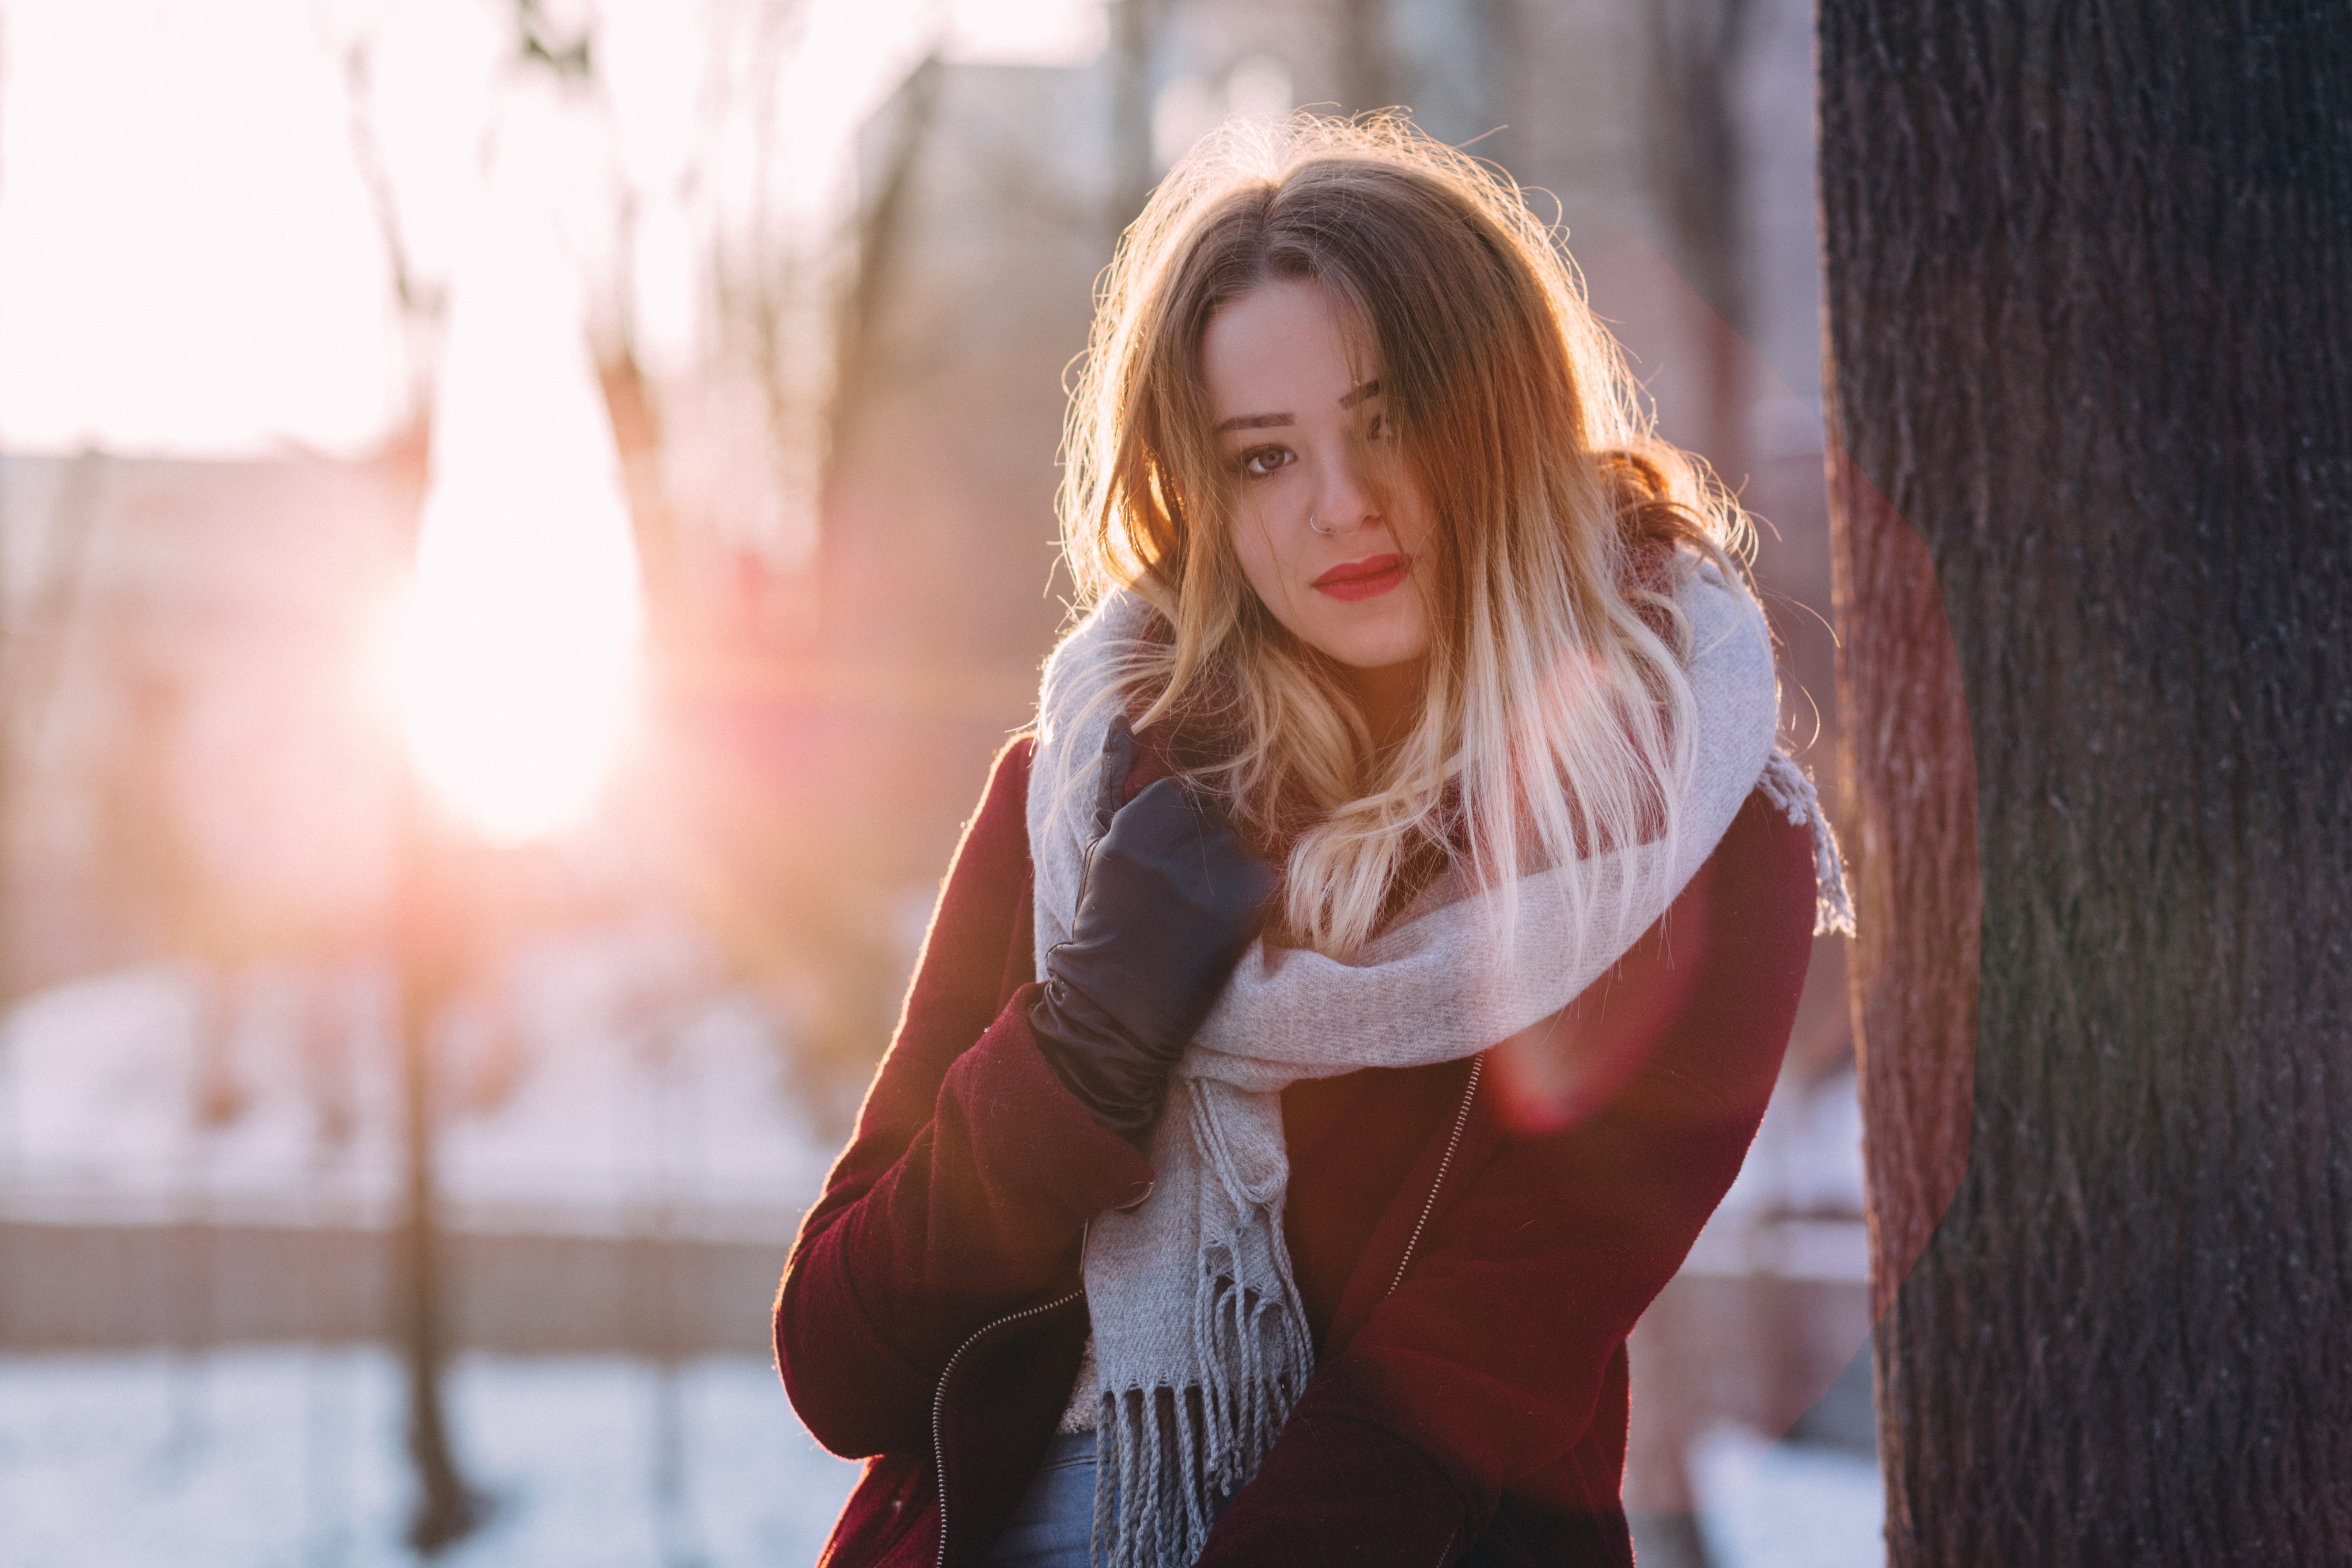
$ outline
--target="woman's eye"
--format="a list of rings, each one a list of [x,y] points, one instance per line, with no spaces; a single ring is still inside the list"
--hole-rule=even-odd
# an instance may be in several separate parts
[[[1384,414],[1375,412],[1368,416],[1366,427],[1366,437],[1367,440],[1381,441],[1391,439],[1394,435],[1394,427]]]
[[[1265,447],[1252,449],[1242,456],[1239,465],[1244,472],[1254,477],[1265,477],[1295,460],[1292,453],[1286,448],[1276,447]]]

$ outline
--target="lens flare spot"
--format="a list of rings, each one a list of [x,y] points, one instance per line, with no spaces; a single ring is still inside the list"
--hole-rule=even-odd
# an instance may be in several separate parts
[[[394,636],[394,677],[403,727],[417,771],[436,794],[491,842],[511,845],[575,827],[591,815],[635,709],[642,609],[638,571],[611,424],[587,351],[579,275],[545,223],[524,216],[489,222],[457,281],[433,413],[432,474],[421,523],[415,578]]]

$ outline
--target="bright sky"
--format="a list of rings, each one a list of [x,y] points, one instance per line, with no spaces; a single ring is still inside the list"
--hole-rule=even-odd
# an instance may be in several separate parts
[[[121,452],[247,454],[304,447],[347,453],[370,447],[405,409],[413,368],[394,302],[385,248],[354,155],[341,47],[374,38],[376,123],[418,274],[446,286],[479,210],[483,178],[520,99],[553,89],[513,63],[513,0],[0,0],[0,448],[39,451],[98,444]],[[649,361],[690,353],[698,321],[699,251],[715,227],[741,227],[754,178],[741,61],[762,14],[805,16],[775,88],[768,199],[772,210],[817,215],[845,196],[850,136],[935,37],[957,58],[1070,62],[1094,54],[1104,37],[1098,0],[624,0],[550,4],[555,18],[599,17],[612,126],[575,112],[570,143],[546,156],[547,201],[582,268],[612,275],[610,227],[598,222],[613,158],[645,197],[633,266],[635,313]]]

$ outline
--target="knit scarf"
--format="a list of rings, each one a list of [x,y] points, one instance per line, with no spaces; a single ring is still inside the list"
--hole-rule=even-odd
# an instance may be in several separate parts
[[[1500,944],[1480,893],[1444,881],[1349,958],[1254,943],[1177,1067],[1148,1152],[1157,1178],[1145,1204],[1093,1220],[1081,1259],[1098,1377],[1096,1562],[1107,1568],[1181,1568],[1199,1554],[1219,1498],[1254,1475],[1312,1371],[1314,1352],[1282,1228],[1287,1173],[1279,1092],[1290,1082],[1378,1067],[1414,1067],[1474,1056],[1567,1006],[1665,911],[1757,788],[1814,833],[1822,928],[1852,929],[1835,849],[1809,779],[1775,747],[1778,688],[1762,612],[1743,587],[1702,563],[1676,591],[1696,649],[1686,672],[1696,704],[1695,752],[1675,837],[1587,858],[1587,909],[1624,912],[1606,921],[1577,918],[1558,868],[1521,876],[1511,940]],[[1069,935],[1080,879],[1118,658],[1142,632],[1149,611],[1134,595],[1109,595],[1059,647],[1045,667],[1027,807],[1038,962]]]

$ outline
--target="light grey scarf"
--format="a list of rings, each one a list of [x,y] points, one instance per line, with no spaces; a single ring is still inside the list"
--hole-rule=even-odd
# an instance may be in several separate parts
[[[1836,855],[1809,780],[1774,747],[1778,688],[1762,613],[1744,588],[1701,564],[1676,593],[1696,650],[1687,671],[1697,710],[1696,752],[1675,837],[1587,859],[1587,909],[1624,911],[1604,924],[1577,916],[1558,868],[1521,877],[1512,941],[1498,945],[1488,913],[1457,887],[1423,899],[1349,960],[1254,943],[1179,1065],[1149,1150],[1157,1184],[1140,1208],[1097,1216],[1082,1260],[1098,1379],[1097,1561],[1113,1568],[1181,1568],[1200,1552],[1214,1502],[1254,1475],[1313,1367],[1313,1351],[1281,1226],[1288,1170],[1278,1096],[1287,1083],[1375,1067],[1414,1067],[1475,1055],[1568,1005],[1665,911],[1757,787],[1814,833],[1822,927],[1851,929]],[[1113,595],[1066,638],[1046,665],[1027,805],[1038,961],[1069,935],[1110,704],[1100,700],[1148,613],[1137,597]]]

